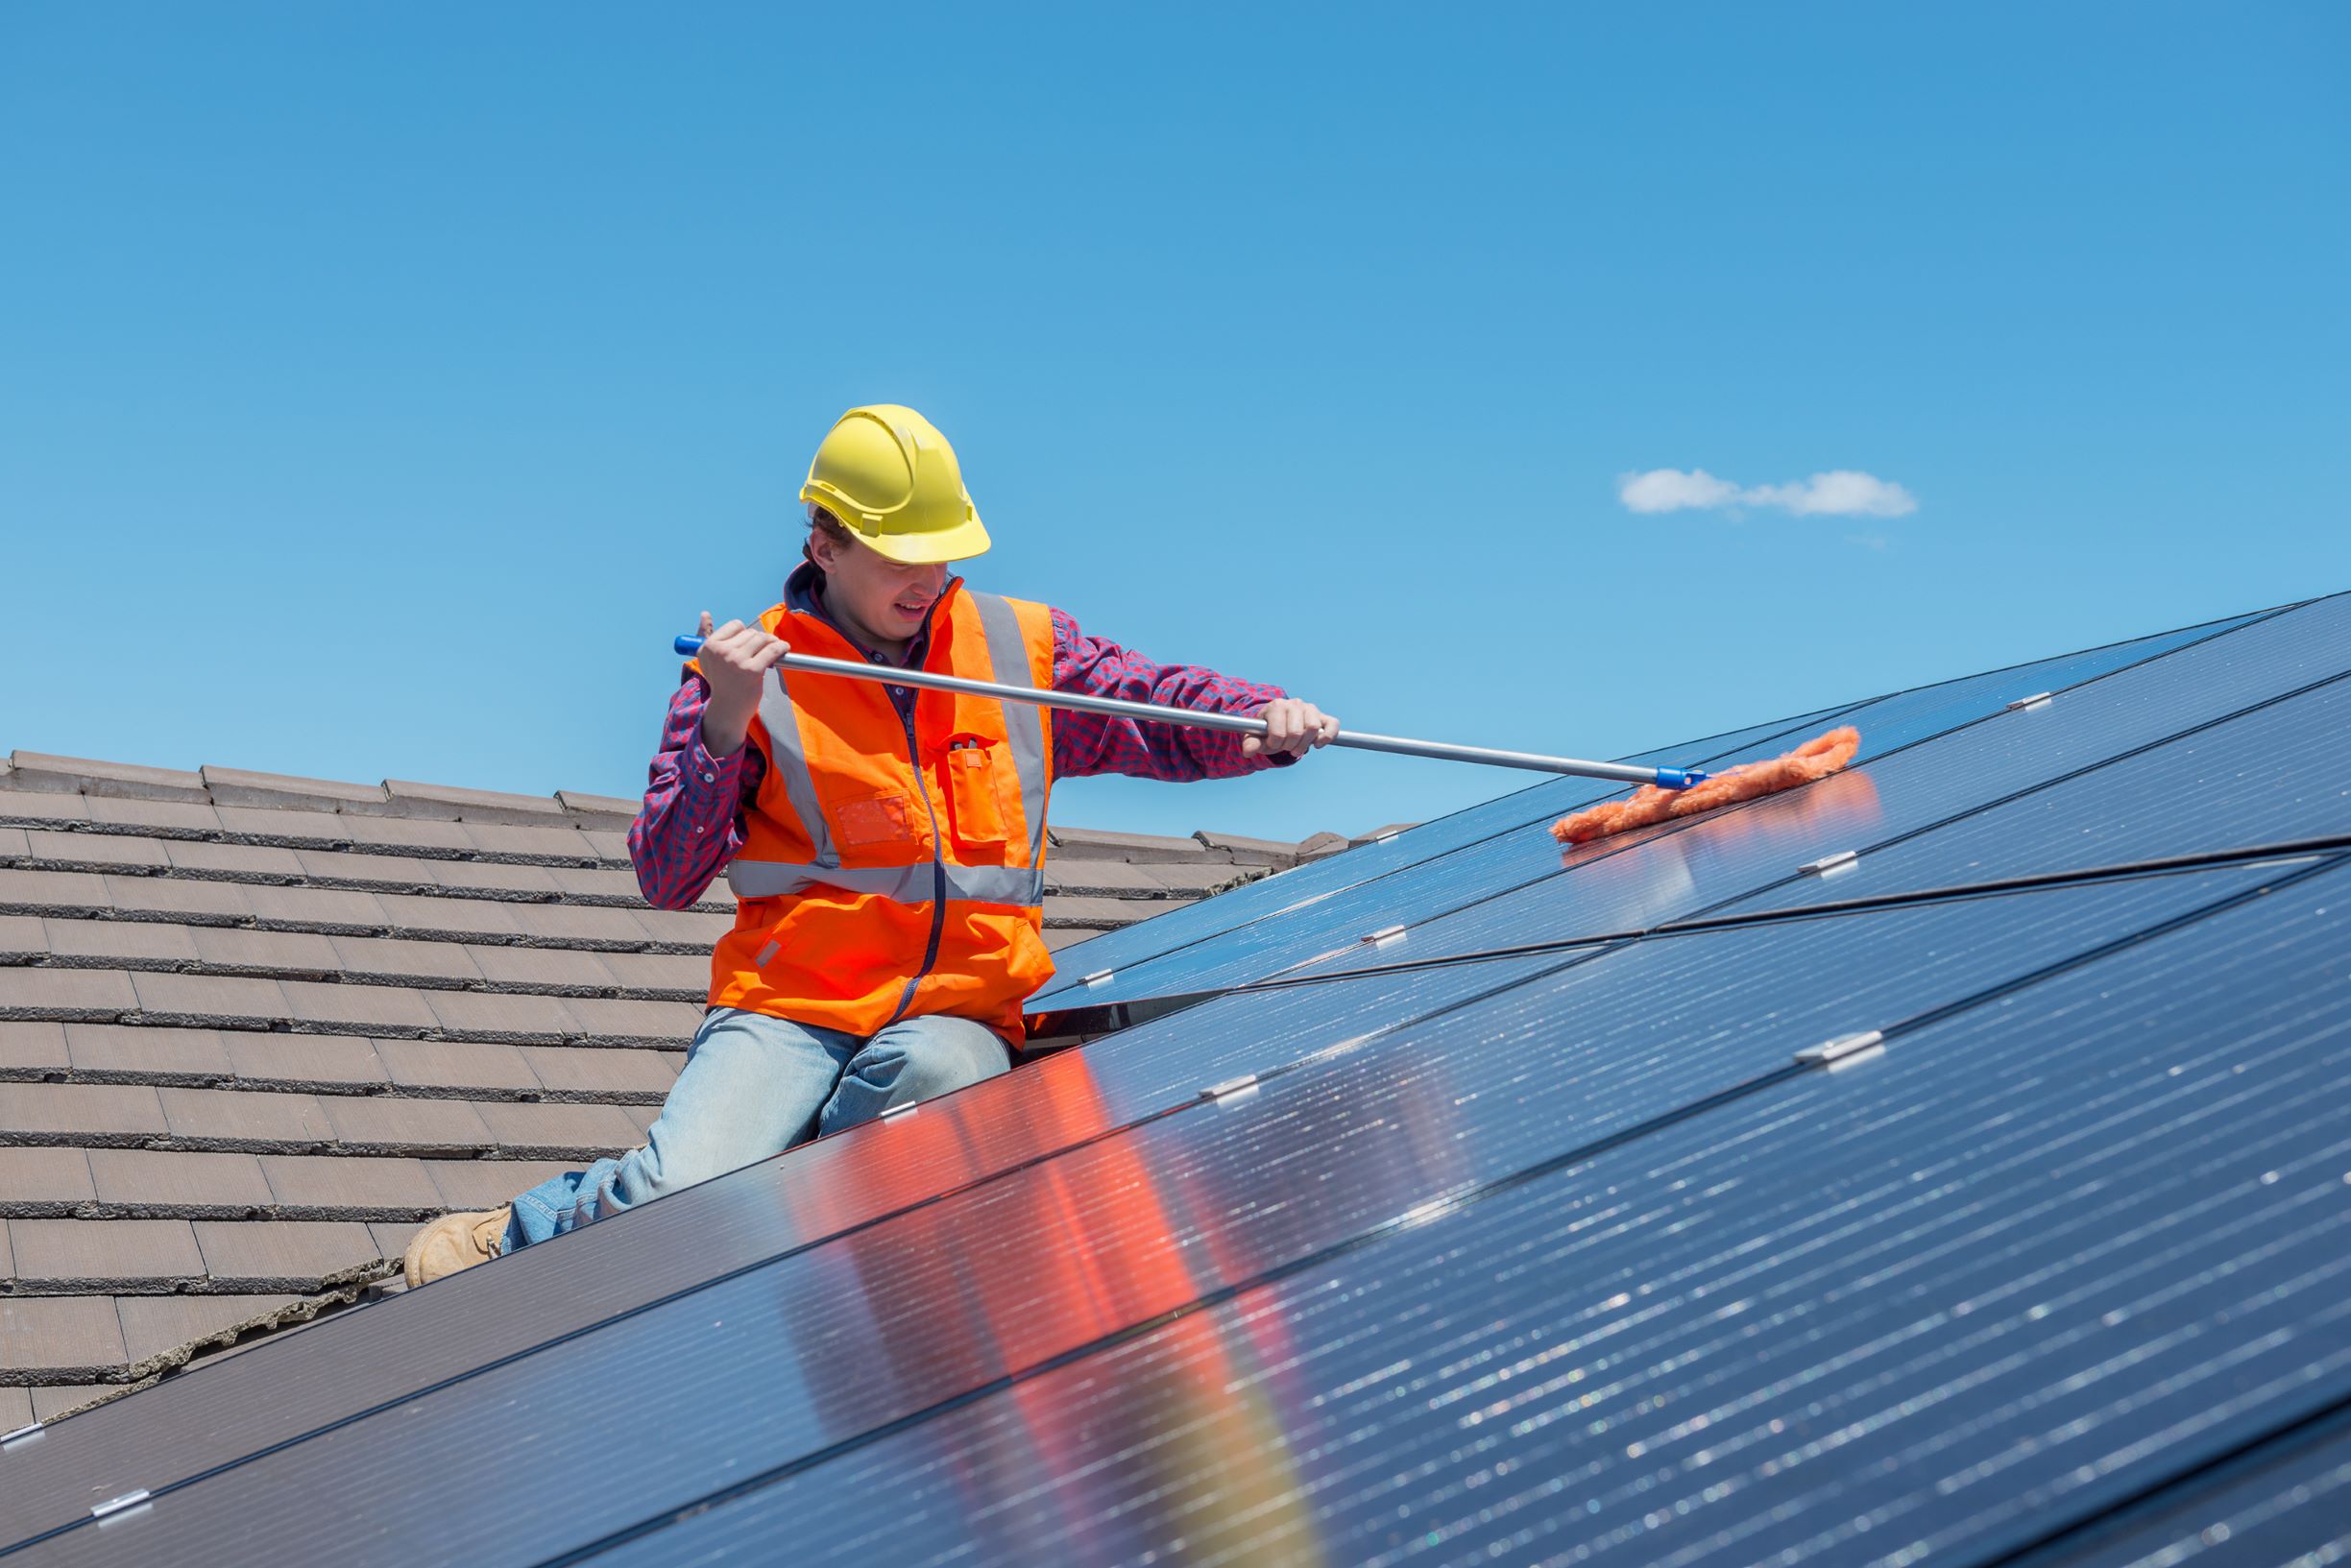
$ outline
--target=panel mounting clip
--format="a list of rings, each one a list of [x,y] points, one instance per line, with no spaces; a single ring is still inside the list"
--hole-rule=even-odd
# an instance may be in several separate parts
[[[1217,1101],[1254,1093],[1259,1083],[1258,1075],[1250,1073],[1208,1086],[1200,1091],[1200,1098],[1204,1100]]]
[[[1375,948],[1384,947],[1404,938],[1407,927],[1398,923],[1366,934],[1362,939],[1362,943]]]
[[[2009,701],[2005,706],[2005,711],[2013,712],[2038,710],[2050,704],[2053,699],[2053,694],[2048,690]]]
[[[1882,1031],[1870,1030],[1840,1035],[1821,1044],[1800,1049],[1794,1053],[1794,1061],[1801,1066],[1821,1066],[1832,1068],[1883,1053]]]
[[[151,1491],[143,1488],[127,1493],[94,1506],[90,1510],[94,1519],[105,1521],[151,1507]]]
[[[887,1107],[877,1115],[876,1121],[885,1121],[913,1114],[919,1107],[918,1102],[908,1102]]]
[[[1105,969],[1083,976],[1079,983],[1087,987],[1097,986],[1112,978],[1116,972],[1114,969]]]
[[[1798,868],[1799,874],[1826,877],[1849,868],[1858,860],[1858,851],[1846,850],[1805,863]]]
[[[44,1434],[45,1430],[43,1423],[36,1421],[0,1435],[0,1450],[36,1439]]]

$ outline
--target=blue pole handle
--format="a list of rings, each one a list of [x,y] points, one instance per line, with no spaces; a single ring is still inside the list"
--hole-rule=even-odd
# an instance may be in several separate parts
[[[1680,790],[1689,788],[1708,780],[1711,776],[1701,770],[1689,769],[1659,768],[1654,783],[1660,787],[1670,790]]]
[[[674,649],[679,656],[691,658],[697,655],[703,644],[704,639],[698,636],[689,635],[679,635],[674,639]]]

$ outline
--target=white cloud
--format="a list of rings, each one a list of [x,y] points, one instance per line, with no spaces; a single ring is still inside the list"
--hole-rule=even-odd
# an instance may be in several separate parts
[[[1738,487],[1700,470],[1687,472],[1662,468],[1643,473],[1623,475],[1620,480],[1619,497],[1630,510],[1638,513],[1658,513],[1693,508],[1713,508],[1733,503],[1739,496]]]
[[[1917,511],[1918,501],[1903,486],[1858,470],[1830,470],[1788,484],[1742,487],[1697,470],[1687,471],[1664,469],[1620,476],[1618,496],[1629,510],[1642,514],[1744,506],[1781,509],[1798,516],[1838,516],[1901,517]]]

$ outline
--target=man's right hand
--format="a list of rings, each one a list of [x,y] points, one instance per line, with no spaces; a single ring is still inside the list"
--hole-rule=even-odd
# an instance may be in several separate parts
[[[788,643],[768,634],[760,625],[732,620],[715,629],[710,612],[700,613],[698,631],[705,640],[697,657],[701,672],[712,691],[701,722],[704,747],[715,757],[730,756],[743,744],[751,717],[756,713],[766,671],[789,650]]]

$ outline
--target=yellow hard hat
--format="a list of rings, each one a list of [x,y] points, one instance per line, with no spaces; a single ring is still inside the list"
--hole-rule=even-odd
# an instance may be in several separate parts
[[[964,487],[956,454],[944,436],[921,415],[903,405],[880,404],[854,408],[842,415],[817,448],[799,498],[823,507],[866,544],[891,560],[910,565],[947,562],[978,556],[989,547],[989,539]]]

